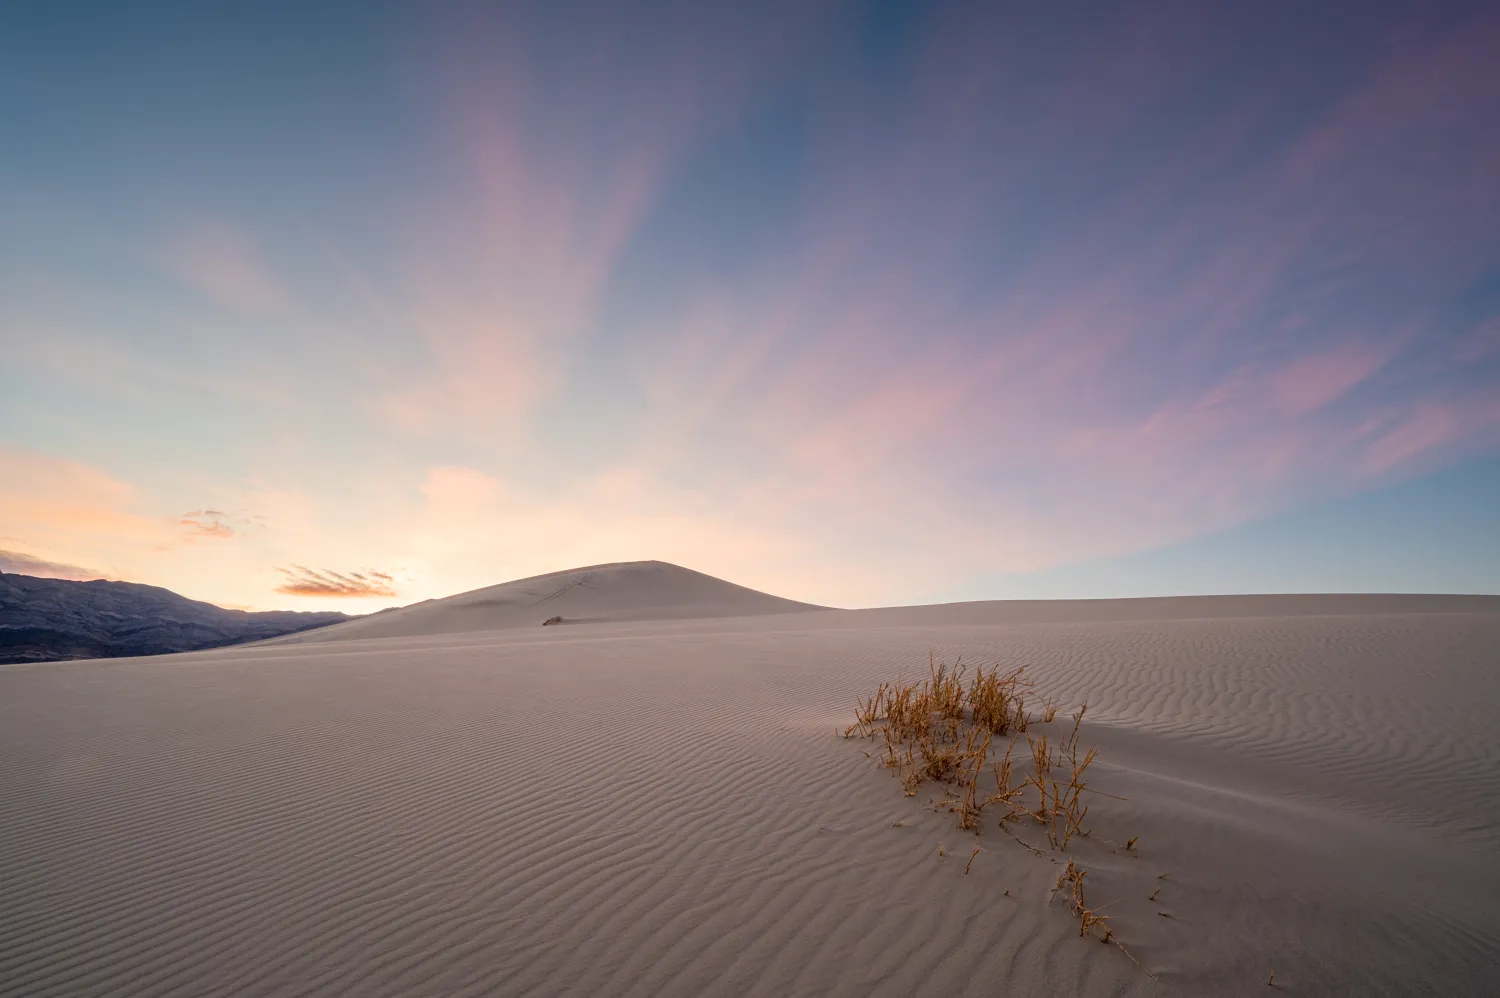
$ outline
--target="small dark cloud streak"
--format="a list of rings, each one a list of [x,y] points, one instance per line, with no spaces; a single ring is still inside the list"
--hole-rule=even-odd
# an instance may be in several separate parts
[[[233,537],[237,531],[223,520],[229,515],[216,509],[205,509],[184,513],[178,522],[182,526],[188,528],[190,539],[198,537],[223,538]]]
[[[364,598],[375,597],[396,597],[391,574],[368,569],[362,572],[341,573],[328,570],[314,570],[298,564],[289,568],[277,568],[288,580],[275,591],[290,595],[316,597]]]
[[[0,572],[40,577],[82,581],[104,578],[104,573],[78,566],[48,561],[20,552],[0,550]]]

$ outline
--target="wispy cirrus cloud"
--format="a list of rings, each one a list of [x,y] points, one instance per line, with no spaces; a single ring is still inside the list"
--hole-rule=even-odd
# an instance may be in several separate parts
[[[169,273],[215,304],[229,308],[262,311],[286,304],[288,294],[247,231],[220,221],[199,221],[181,229],[172,236],[161,255],[161,263]]]
[[[392,575],[371,569],[360,572],[342,573],[330,570],[317,570],[294,564],[291,568],[277,568],[286,579],[275,591],[294,596],[349,598],[393,598],[397,596]]]
[[[78,566],[45,560],[22,552],[0,550],[0,572],[4,572],[39,577],[83,581],[104,578],[103,573]]]
[[[15,571],[67,578],[112,578],[162,585],[194,596],[226,599],[268,591],[248,580],[267,572],[280,543],[315,540],[321,529],[286,516],[286,503],[270,492],[248,493],[243,497],[283,516],[282,538],[273,537],[264,515],[232,511],[237,507],[205,507],[175,516],[168,512],[178,500],[174,495],[150,493],[93,465],[32,451],[0,446],[0,546],[14,558]]]
[[[931,28],[910,86],[874,118],[834,99],[816,130],[807,199],[794,230],[799,253],[736,287],[715,287],[636,351],[634,370],[661,418],[639,453],[666,469],[686,462],[746,487],[732,463],[754,468],[763,483],[800,481],[806,494],[846,495],[899,530],[966,531],[987,521],[973,558],[998,563],[1029,549],[1047,561],[1171,542],[1496,448],[1495,371],[1442,360],[1465,320],[1446,311],[1474,290],[1496,258],[1500,203],[1481,194],[1500,161],[1500,141],[1484,123],[1500,113],[1500,90],[1480,39],[1500,40],[1500,20],[1488,15],[1370,27],[1331,86],[1265,79],[1260,57],[1286,40],[1257,34],[1226,45],[1244,27],[1232,15],[1179,18],[1166,6],[1121,26],[1026,51],[1046,27],[954,8]],[[1330,21],[1297,38],[1311,53],[1346,29]],[[1488,356],[1483,327],[1453,349],[1458,357]],[[1042,60],[1090,69],[1057,87]],[[911,510],[937,507],[930,526],[914,526]]]
[[[213,509],[204,509],[184,513],[177,523],[186,529],[189,541],[200,539],[226,539],[235,536],[236,531],[227,521],[229,515],[222,511]]]
[[[1091,9],[1090,30],[1056,6],[922,5],[891,21],[889,5],[620,5],[424,7],[374,70],[350,50],[351,72],[303,78],[312,94],[337,78],[392,97],[376,126],[352,117],[284,125],[309,155],[285,178],[251,123],[221,188],[188,185],[204,203],[137,221],[152,273],[80,270],[54,287],[8,267],[0,327],[22,376],[0,371],[0,407],[39,384],[68,386],[50,415],[49,440],[91,440],[120,478],[40,460],[0,469],[0,516],[35,557],[110,569],[167,566],[192,584],[215,573],[232,599],[340,597],[370,587],[431,595],[575,562],[661,556],[818,602],[909,600],[997,570],[1021,571],[1165,544],[1500,449],[1496,317],[1500,88],[1490,54],[1500,42],[1500,18],[1481,8],[1348,7],[1298,15],[1166,2]],[[275,571],[294,565],[420,564],[399,586],[372,573]],[[238,121],[309,122],[252,88]],[[259,486],[266,531],[222,514]],[[79,216],[113,219],[150,202],[129,191]],[[263,173],[284,181],[275,198],[246,206]]]
[[[823,15],[815,8],[754,12],[716,5],[680,5],[649,13],[596,9],[587,43],[557,29],[550,16],[489,7],[439,14],[414,48],[431,82],[421,93],[432,114],[444,169],[441,187],[407,196],[407,223],[381,292],[381,310],[400,331],[401,376],[375,394],[375,413],[400,431],[419,436],[446,434],[525,444],[531,411],[567,388],[568,373],[601,321],[600,300],[623,256],[679,171],[714,129],[781,83],[761,71],[770,58],[789,57],[806,48]],[[715,48],[727,36],[736,39],[730,50]]]
[[[60,561],[72,561],[69,549],[119,552],[131,547],[167,543],[173,538],[170,523],[136,510],[137,489],[89,464],[30,451],[0,446],[0,523],[31,548],[43,550]]]

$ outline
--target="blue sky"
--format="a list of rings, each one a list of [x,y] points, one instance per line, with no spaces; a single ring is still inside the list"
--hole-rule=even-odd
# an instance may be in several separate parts
[[[1500,459],[1470,461],[1444,471],[1351,496],[1297,508],[1270,518],[1159,549],[1012,575],[1000,573],[945,595],[950,599],[983,598],[1097,598],[1259,592],[1500,593],[1496,566],[1500,564]]]
[[[1002,597],[1318,590],[1498,591],[1494,463],[1500,451],[1500,115],[1500,18],[1485,4],[853,4],[265,4],[237,11],[198,4],[13,4],[0,23],[0,569],[135,579],[234,606],[375,609],[577,564],[658,557],[796,598],[845,605]]]

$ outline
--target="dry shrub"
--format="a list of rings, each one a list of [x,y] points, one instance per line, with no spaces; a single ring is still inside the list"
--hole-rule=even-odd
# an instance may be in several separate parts
[[[966,696],[971,712],[971,720],[974,725],[985,728],[990,734],[1004,736],[1013,728],[1023,731],[1027,728],[1028,717],[1025,708],[1026,697],[1031,692],[1031,682],[1023,677],[1024,666],[1003,675],[996,669],[988,674],[980,667]]]
[[[988,806],[999,805],[1001,822],[1028,818],[1045,828],[1052,848],[1065,851],[1075,835],[1088,835],[1082,824],[1087,814],[1085,773],[1098,752],[1092,747],[1080,754],[1079,729],[1087,706],[1079,708],[1068,736],[1054,742],[1045,731],[1032,735],[1033,726],[1051,724],[1058,708],[1051,700],[1041,701],[1040,714],[1033,714],[1034,686],[1022,667],[1007,672],[979,667],[966,686],[964,665],[941,665],[930,659],[927,679],[910,683],[881,683],[874,695],[856,703],[855,723],[843,730],[844,737],[880,738],[883,744],[881,763],[898,777],[907,796],[914,796],[924,781],[949,785],[957,794],[949,803],[958,814],[961,828],[978,831],[980,815]],[[1030,757],[1030,771],[1016,784],[1013,759],[1022,734]],[[996,737],[1010,737],[1001,759],[991,763],[991,750]],[[994,790],[980,790],[987,767],[994,780]],[[1029,807],[1024,800],[1029,789],[1035,792],[1036,803]]]
[[[1080,938],[1089,935],[1091,929],[1098,927],[1103,931],[1098,937],[1101,942],[1114,944],[1138,969],[1154,980],[1155,976],[1115,937],[1109,923],[1111,916],[1101,914],[1102,908],[1092,908],[1086,898],[1084,885],[1087,874],[1070,859],[1065,870],[1060,876],[1052,892],[1052,896],[1063,895],[1071,912],[1080,919]]]
[[[1068,906],[1080,920],[1080,936],[1086,936],[1090,929],[1097,925],[1103,928],[1102,942],[1112,942],[1112,932],[1108,926],[1109,916],[1103,915],[1088,906],[1085,896],[1084,882],[1087,872],[1077,867],[1074,861],[1070,859],[1064,872],[1060,875],[1053,893],[1060,893],[1065,896]]]
[[[1035,740],[1028,734],[1028,744],[1032,751],[1034,771],[1027,781],[1038,791],[1038,805],[1031,813],[1037,821],[1047,826],[1048,839],[1053,849],[1066,850],[1074,834],[1088,834],[1081,828],[1089,807],[1082,802],[1082,794],[1089,789],[1083,779],[1084,773],[1097,756],[1097,747],[1090,747],[1080,760],[1078,737],[1079,727],[1087,708],[1084,704],[1073,716],[1074,724],[1068,736],[1055,747],[1049,746],[1045,733]]]
[[[878,760],[898,778],[906,796],[915,796],[925,781],[944,785],[951,794],[938,803],[956,813],[961,828],[979,833],[985,808],[996,808],[1000,827],[1033,853],[1042,853],[1011,831],[1007,823],[1028,822],[1043,827],[1052,850],[1067,851],[1076,836],[1089,836],[1083,823],[1089,811],[1084,795],[1101,793],[1087,786],[1085,775],[1097,757],[1097,748],[1080,746],[1080,730],[1088,705],[1079,706],[1065,735],[1048,729],[1060,709],[1053,699],[1038,699],[1023,666],[1007,671],[978,667],[966,685],[967,670],[960,661],[950,668],[930,658],[928,677],[920,682],[882,682],[873,695],[856,703],[855,722],[842,731],[843,737],[879,739],[883,745]],[[1080,921],[1080,935],[1100,926],[1104,942],[1112,942],[1140,966],[1114,937],[1106,916],[1086,902],[1084,884],[1086,873],[1070,860],[1056,887]],[[996,738],[1006,741],[1004,751],[994,758]],[[965,869],[966,874],[979,850],[977,846]]]

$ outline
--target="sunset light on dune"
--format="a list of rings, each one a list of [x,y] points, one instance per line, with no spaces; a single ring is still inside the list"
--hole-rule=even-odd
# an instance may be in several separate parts
[[[1274,587],[1500,591],[1500,530],[1481,511],[1500,494],[1500,72],[1500,18],[1481,5],[1100,6],[1090,14],[966,4],[406,6],[349,22],[334,5],[221,11],[138,5],[9,14],[0,37],[0,110],[9,136],[0,181],[0,571],[149,582],[228,606],[367,611],[572,565],[663,558],[796,599],[846,606],[1036,594],[1143,595],[1186,583],[1222,592],[1268,585],[1228,569],[1198,575],[1193,546],[1265,523],[1291,552]],[[1402,515],[1403,530],[1455,557],[1448,575],[1417,571],[1401,544],[1364,577],[1340,573],[1341,551],[1300,543],[1325,514],[1384,535],[1393,494],[1451,495],[1460,481],[1465,514]],[[1177,550],[1186,574],[1152,574],[1162,552]],[[1089,568],[1139,556],[1141,573]],[[66,38],[67,63],[41,58]]]

